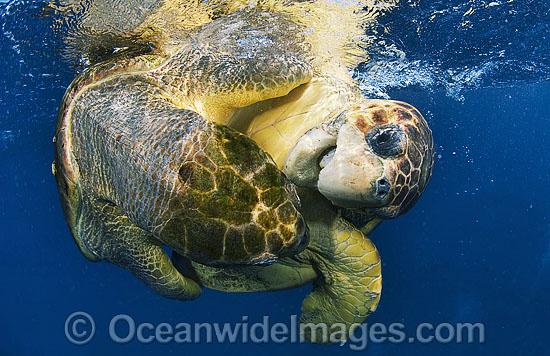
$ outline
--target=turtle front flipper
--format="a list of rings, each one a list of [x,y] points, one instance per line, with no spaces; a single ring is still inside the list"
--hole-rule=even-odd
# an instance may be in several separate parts
[[[260,101],[287,95],[292,89],[310,81],[313,75],[313,69],[310,63],[305,59],[305,55],[296,43],[290,43],[290,39],[284,38],[274,30],[272,26],[297,26],[280,14],[241,11],[221,18],[202,27],[200,32],[190,38],[187,45],[180,49],[162,66],[149,74],[150,79],[174,92],[182,99],[182,105],[199,113],[208,120],[223,124],[227,124],[236,109],[245,107]]]
[[[310,228],[311,238],[308,248],[294,258],[311,265],[319,277],[313,283],[313,290],[302,302],[302,314],[300,318],[302,337],[309,342],[324,343],[345,342],[353,332],[377,307],[381,291],[381,261],[377,249],[367,237],[339,214],[330,203],[320,193],[299,187],[298,191],[302,200],[302,213]],[[374,219],[372,224],[367,224],[364,228],[365,232],[373,229],[376,225]]]
[[[96,258],[96,260],[104,260],[127,269],[132,272],[135,276],[160,295],[169,298],[181,300],[193,300],[201,295],[201,287],[194,281],[181,275],[172,264],[169,257],[164,251],[157,240],[149,233],[134,225],[122,212],[117,206],[110,202],[96,199],[90,196],[84,196],[79,219],[75,231],[79,239]]]
[[[334,342],[345,342],[354,331],[377,307],[381,291],[381,261],[375,246],[369,239],[344,220],[338,217],[330,228],[330,235],[333,240],[333,244],[324,246],[318,253],[313,254],[312,263],[322,276],[314,284],[313,290],[303,301],[300,321],[304,338],[311,342],[323,343]],[[323,324],[326,324],[326,331],[323,330]],[[327,338],[327,334],[334,339]]]

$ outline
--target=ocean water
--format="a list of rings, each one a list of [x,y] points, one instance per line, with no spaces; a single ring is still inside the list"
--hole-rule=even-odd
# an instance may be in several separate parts
[[[424,114],[434,133],[436,156],[433,177],[424,195],[410,212],[396,220],[385,222],[371,234],[383,260],[383,291],[378,310],[369,317],[366,325],[402,323],[408,337],[401,343],[369,341],[365,350],[359,340],[343,345],[316,345],[285,342],[255,343],[248,341],[200,343],[141,343],[136,337],[125,345],[113,341],[108,327],[115,316],[122,314],[132,317],[136,324],[224,323],[253,325],[268,316],[271,325],[279,322],[290,325],[310,287],[272,293],[234,294],[205,290],[198,300],[185,303],[160,298],[125,270],[106,263],[90,263],[78,252],[63,218],[51,169],[53,154],[52,138],[59,104],[66,88],[79,70],[62,59],[60,39],[51,31],[51,20],[40,17],[42,3],[22,1],[0,4],[0,210],[1,235],[0,355],[76,354],[89,355],[148,354],[223,355],[305,355],[361,354],[378,355],[546,355],[550,315],[550,154],[550,2],[525,0],[471,1],[407,1],[379,20],[387,31],[371,53],[372,61],[359,67],[355,74],[369,96],[402,100],[413,104]],[[422,322],[433,326],[482,323],[485,334],[483,342],[430,342],[408,341]],[[78,311],[88,313],[95,321],[95,335],[86,345],[73,345],[66,335],[66,318]],[[91,331],[91,325],[79,324],[73,337]],[[116,330],[120,336],[128,335],[129,328],[120,323]],[[435,330],[425,329],[424,336],[434,335]]]

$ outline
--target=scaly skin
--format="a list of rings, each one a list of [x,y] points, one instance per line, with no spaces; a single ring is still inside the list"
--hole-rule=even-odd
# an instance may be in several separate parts
[[[323,250],[316,251],[314,247],[308,249],[298,256],[309,260],[320,275],[319,283],[314,282],[313,290],[303,301],[300,321],[304,328],[304,338],[311,342],[325,343],[330,342],[345,342],[353,332],[355,327],[364,322],[370,313],[376,310],[379,301],[381,290],[381,264],[380,257],[373,243],[364,235],[344,219],[338,217],[330,225],[329,235],[332,239],[331,244],[321,244]],[[337,331],[342,331],[340,335],[333,335],[334,339],[330,340],[326,336]],[[323,323],[327,325],[326,332],[318,328]]]

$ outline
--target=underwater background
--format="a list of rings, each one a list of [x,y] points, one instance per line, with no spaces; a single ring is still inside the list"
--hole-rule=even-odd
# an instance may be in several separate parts
[[[269,315],[271,323],[290,323],[291,315],[299,315],[301,302],[311,287],[271,293],[234,294],[205,290],[199,299],[188,303],[169,300],[156,295],[127,271],[107,263],[90,263],[78,252],[64,220],[51,167],[53,156],[52,140],[59,105],[65,90],[79,70],[63,59],[61,39],[51,30],[52,20],[41,16],[44,3],[24,1],[0,2],[0,218],[1,232],[0,355],[73,354],[77,355],[160,354],[209,355],[278,355],[331,354],[408,355],[549,355],[548,336],[550,317],[550,90],[550,2],[546,0],[454,1],[405,1],[378,21],[384,31],[376,46],[369,49],[372,61],[360,66],[355,74],[367,96],[403,100],[415,106],[427,118],[435,138],[436,156],[433,177],[421,199],[410,212],[396,220],[385,222],[370,235],[383,260],[383,292],[377,311],[367,319],[367,324],[402,322],[411,336],[420,323],[484,323],[485,343],[460,343],[369,343],[365,351],[354,351],[347,345],[221,343],[205,344],[144,344],[134,340],[121,346],[109,338],[109,323],[116,314],[128,314],[138,323],[240,323],[246,315],[250,325]],[[87,345],[77,346],[68,341],[64,331],[66,318],[75,311],[84,311],[94,317],[96,328],[94,337]]]

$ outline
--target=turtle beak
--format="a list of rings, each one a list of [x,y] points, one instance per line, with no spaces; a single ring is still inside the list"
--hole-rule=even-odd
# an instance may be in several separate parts
[[[337,138],[328,132],[321,126],[319,126],[309,131],[301,137],[294,147],[290,150],[285,159],[283,170],[289,179],[295,184],[302,187],[317,188],[317,183],[321,169],[321,164],[328,164],[331,158],[330,151],[335,149]]]
[[[336,137],[322,125],[311,130],[304,135],[286,157],[283,169],[288,178],[297,185],[317,190],[336,206],[347,208],[361,208],[380,207],[385,203],[391,189],[391,180],[385,176],[386,170],[382,159],[367,149],[364,134],[348,121],[339,126]]]
[[[384,163],[379,157],[365,150],[364,137],[353,125],[347,123],[341,126],[336,147],[333,151],[328,152],[321,160],[320,165],[321,170],[318,178],[317,187],[320,193],[337,206],[347,208],[360,208],[381,206],[392,187],[384,175],[385,170]]]

